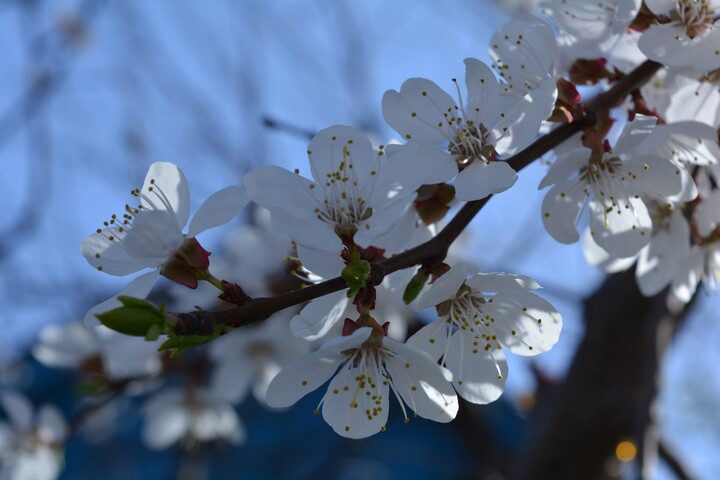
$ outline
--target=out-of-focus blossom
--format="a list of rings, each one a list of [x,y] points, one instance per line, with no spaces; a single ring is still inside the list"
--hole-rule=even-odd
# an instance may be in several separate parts
[[[0,477],[4,480],[55,480],[62,470],[62,446],[66,433],[66,423],[59,411],[55,407],[48,405],[42,406],[37,413],[33,413],[33,408],[28,399],[16,392],[5,391],[0,394],[0,402],[9,422],[0,422]]]
[[[183,447],[191,448],[199,443],[221,440],[234,444],[242,443],[245,438],[244,428],[232,405],[210,391],[199,388],[191,388],[184,390],[177,388],[170,388],[154,395],[144,406],[145,423],[142,435],[145,444],[150,448],[157,450],[165,449],[179,442]]]

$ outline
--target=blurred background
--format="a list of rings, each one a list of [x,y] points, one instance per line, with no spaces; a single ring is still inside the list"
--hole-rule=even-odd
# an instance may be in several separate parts
[[[628,273],[608,279],[585,262],[580,245],[560,246],[545,233],[538,210],[543,193],[536,190],[545,168],[538,162],[523,171],[516,187],[489,202],[453,253],[488,270],[529,275],[545,287],[543,294],[563,314],[565,325],[560,341],[551,352],[533,359],[510,357],[508,388],[500,401],[485,407],[462,405],[460,416],[448,426],[417,419],[403,426],[396,404],[386,433],[360,442],[341,439],[313,411],[323,394],[318,392],[286,412],[271,411],[250,397],[234,407],[245,428],[243,441],[171,446],[156,452],[142,442],[142,405],[161,380],[130,395],[122,385],[88,415],[105,418],[89,429],[81,425],[92,399],[80,373],[43,366],[30,354],[44,326],[68,324],[127,284],[127,279],[106,276],[89,267],[78,251],[81,241],[127,202],[152,162],[169,161],[181,166],[189,181],[194,209],[215,190],[240,182],[244,172],[271,163],[307,173],[305,149],[314,132],[337,123],[363,129],[376,143],[388,143],[395,133],[383,123],[380,100],[384,92],[415,76],[429,78],[452,93],[451,77],[463,78],[465,56],[488,61],[489,37],[510,17],[489,1],[380,1],[214,0],[205,2],[152,0],[0,0],[0,206],[0,254],[2,322],[0,353],[2,389],[25,392],[33,405],[54,404],[72,424],[61,479],[390,478],[555,478],[523,474],[520,463],[546,473],[566,462],[587,461],[598,467],[584,478],[639,478],[644,467],[652,478],[719,478],[720,417],[717,406],[720,397],[718,299],[701,290],[689,313],[666,324],[657,312],[664,299],[641,299]],[[230,226],[202,234],[203,246],[219,255],[245,247],[231,242],[230,231],[259,221],[248,212]],[[172,288],[162,283],[153,298],[172,302]],[[243,263],[239,260],[233,281],[243,282]],[[662,332],[668,348],[656,349],[657,332]],[[201,354],[190,353],[184,362],[195,362]],[[660,391],[654,402],[656,374]],[[599,423],[611,431],[594,431]]]

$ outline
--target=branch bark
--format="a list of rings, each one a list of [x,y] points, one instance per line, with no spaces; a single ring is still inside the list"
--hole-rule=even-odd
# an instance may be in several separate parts
[[[174,334],[187,335],[207,335],[218,325],[236,328],[266,319],[275,312],[346,288],[345,282],[340,276],[317,284],[277,296],[256,298],[246,305],[220,311],[201,311],[173,314],[180,320]],[[578,132],[595,124],[599,115],[621,103],[628,94],[644,85],[663,65],[652,61],[646,61],[618,82],[609,90],[597,96],[586,105],[584,118],[570,123],[564,124],[539,139],[522,151],[507,160],[515,170],[519,171]],[[427,261],[444,259],[450,246],[476,215],[487,203],[491,197],[466,203],[439,234],[427,242],[380,262],[372,264],[372,274],[375,284],[379,284],[386,275],[402,269],[409,268]]]

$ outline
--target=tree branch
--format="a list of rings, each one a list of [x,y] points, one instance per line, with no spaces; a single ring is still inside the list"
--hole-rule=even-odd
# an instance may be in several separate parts
[[[266,319],[275,312],[346,288],[346,283],[340,276],[318,284],[272,297],[259,297],[242,306],[216,312],[202,311],[174,314],[179,320],[175,333],[180,335],[201,334],[209,334],[217,324],[235,328]],[[663,66],[657,62],[646,61],[620,80],[608,91],[600,94],[587,104],[585,110],[585,117],[575,122],[564,124],[537,140],[526,149],[506,160],[515,170],[519,171],[578,132],[595,124],[599,116],[620,103],[630,93],[644,84]],[[463,206],[439,234],[427,242],[385,260],[372,264],[373,284],[379,284],[386,275],[402,269],[409,268],[427,261],[444,259],[450,246],[492,196],[469,202]]]

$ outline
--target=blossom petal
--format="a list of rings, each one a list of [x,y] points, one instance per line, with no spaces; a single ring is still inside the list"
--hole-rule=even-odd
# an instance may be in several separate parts
[[[442,317],[422,327],[413,335],[406,342],[408,346],[421,350],[427,353],[435,360],[439,360],[445,351],[449,340],[449,333],[447,321],[447,317]]]
[[[293,335],[299,337],[309,340],[315,340],[325,335],[343,316],[349,301],[345,290],[344,290],[311,300],[301,311],[300,314],[293,317],[290,323],[290,327]]]
[[[542,81],[550,77],[554,78],[560,54],[555,35],[549,25],[533,16],[529,15],[525,17],[528,21],[517,19],[511,20],[496,31],[491,40],[492,47],[490,53],[497,68],[501,69],[502,77],[507,83],[510,90],[524,96],[530,89],[537,88]]]
[[[501,349],[493,347],[486,351],[482,345],[475,346],[474,342],[482,341],[478,335],[464,334],[459,331],[451,336],[448,352],[444,359],[445,366],[453,373],[453,385],[458,395],[471,403],[478,404],[486,404],[497,400],[503,392],[508,370],[504,354]]]
[[[673,278],[677,275],[682,260],[690,253],[690,226],[680,211],[676,210],[672,214],[668,227],[656,232],[648,246],[641,250],[638,260],[636,271],[636,277],[638,285],[643,295],[648,296],[655,295],[672,282]]]
[[[672,158],[673,160],[694,165],[709,165],[718,163],[720,159],[720,147],[717,142],[717,131],[708,124],[694,121],[683,121],[670,124],[660,125],[655,128],[652,135],[646,142],[648,151],[642,153],[653,153],[665,158]],[[659,149],[658,144],[663,144]]]
[[[84,360],[97,354],[99,349],[94,333],[79,322],[74,321],[65,325],[50,324],[43,327],[39,335],[39,341],[33,347],[32,352],[36,359],[45,365],[53,367],[73,368],[78,367]]]
[[[432,285],[429,290],[418,299],[416,307],[418,311],[426,308],[433,307],[445,301],[455,297],[459,288],[465,281],[468,276],[473,273],[473,269],[469,264],[463,263],[458,263],[451,268],[450,271],[438,278]]]
[[[627,123],[624,127],[613,150],[613,153],[620,154],[630,152],[640,145],[646,140],[653,130],[657,122],[657,118],[655,117],[637,114],[635,119]]]
[[[33,407],[29,400],[24,396],[19,393],[11,391],[5,391],[0,394],[0,403],[7,417],[15,430],[24,431],[31,429],[33,421]]]
[[[677,0],[645,0],[646,5],[650,11],[656,15],[661,15],[665,14],[669,12],[675,8],[677,4]]]
[[[493,194],[499,193],[507,190],[513,186],[517,180],[517,175],[515,171],[507,162],[501,161],[493,161],[487,162],[476,159],[462,171],[458,175],[455,182],[456,196],[459,200],[468,201],[478,200]]]
[[[159,411],[154,415],[147,417],[146,424],[143,430],[143,442],[150,448],[156,450],[161,450],[169,447],[181,439],[188,431],[190,427],[190,416],[178,405],[169,405],[164,409]]]
[[[491,272],[487,273],[475,273],[466,280],[467,285],[474,291],[479,292],[517,292],[539,289],[540,285],[531,278],[526,276],[510,274],[499,272]]]
[[[582,241],[583,252],[588,263],[602,269],[606,272],[611,273],[621,272],[630,269],[637,259],[637,256],[634,256],[622,258],[613,256],[608,253],[594,241],[589,228],[584,230]]]
[[[633,184],[643,192],[659,198],[667,197],[681,193],[683,186],[681,172],[681,168],[670,160],[656,156],[646,155],[636,155],[623,163],[623,169],[627,172],[631,174]]]
[[[389,387],[379,368],[374,371],[363,372],[367,377],[362,380],[357,380],[360,370],[347,363],[331,381],[324,399],[322,414],[325,421],[332,427],[335,432],[344,437],[356,439],[370,436],[381,431],[386,424],[389,410],[388,403]]]
[[[159,270],[154,270],[139,276],[134,279],[116,295],[104,301],[90,309],[86,314],[83,320],[84,325],[88,327],[96,326],[100,324],[99,320],[94,315],[106,312],[122,305],[117,298],[119,296],[129,296],[137,298],[146,298],[159,276]]]
[[[160,267],[171,258],[183,243],[184,237],[176,225],[174,217],[163,211],[145,211],[138,214],[133,221],[133,225],[122,241],[122,246],[130,257],[138,263],[150,268]]]
[[[301,217],[295,216],[284,210],[273,210],[271,216],[272,224],[278,231],[286,234],[299,244],[314,248],[321,248],[328,251],[339,252],[342,247],[342,242],[339,237],[335,234],[334,225],[320,220],[317,216],[309,217]]]
[[[146,176],[141,192],[141,204],[146,208],[158,211],[170,212],[177,224],[177,229],[181,231],[189,219],[190,205],[190,195],[187,181],[183,173],[177,165],[167,162],[156,162],[151,165]]]
[[[339,276],[346,265],[342,258],[337,251],[331,251],[319,250],[307,247],[303,245],[298,245],[297,249],[298,257],[302,263],[303,267],[311,272],[324,278],[333,278]]]
[[[401,343],[385,338],[384,347],[397,354],[386,358],[385,363],[387,370],[391,377],[393,385],[404,402],[416,413],[421,417],[438,422],[447,423],[454,419],[458,411],[458,404],[457,397],[450,382],[451,374],[437,364],[436,360],[426,353]]]
[[[542,81],[537,88],[531,90],[523,97],[519,99],[510,95],[501,96],[501,113],[494,122],[487,124],[490,129],[489,138],[499,155],[505,157],[515,154],[526,147],[537,138],[541,125],[552,113],[557,95],[556,81],[554,77]]]
[[[641,50],[648,58],[672,67],[691,67],[701,72],[708,72],[720,67],[720,55],[717,48],[720,43],[720,28],[711,28],[707,31],[693,38],[689,37],[682,25],[672,24],[653,24],[644,32],[639,41],[638,45]]]
[[[578,180],[573,180],[557,184],[549,190],[542,202],[542,216],[544,225],[546,229],[554,239],[562,243],[568,244],[576,242],[579,238],[577,227],[578,220],[587,201],[588,195],[584,188],[584,183]]]
[[[409,196],[408,190],[414,191],[423,184],[432,184],[445,182],[451,180],[458,172],[457,165],[453,156],[447,153],[445,149],[435,145],[427,145],[413,140],[403,145],[388,145],[385,149],[388,158],[381,159],[379,177],[375,187],[374,197],[383,192],[392,192],[396,195]],[[399,183],[404,191],[398,192],[398,188],[388,187],[394,183]]]
[[[548,351],[558,342],[562,327],[562,318],[559,312],[548,302],[542,298],[531,293],[518,291],[511,294],[499,293],[492,297],[493,302],[485,304],[482,309],[483,313],[492,317],[495,321],[492,325],[492,330],[497,336],[501,344],[517,355],[531,356]]]
[[[594,240],[611,255],[619,257],[628,257],[636,255],[651,240],[652,222],[646,206],[641,199],[632,198],[626,199],[617,198],[617,206],[610,207],[594,198],[590,202],[590,227]]]
[[[313,352],[298,359],[285,366],[271,382],[267,391],[267,403],[271,406],[277,408],[289,407],[307,394],[315,390],[327,381],[335,372],[342,362],[348,359],[347,355],[341,352],[349,349],[356,348],[370,336],[372,330],[368,328],[360,328],[348,336],[337,338],[325,344],[320,350]]]
[[[308,156],[315,181],[321,183],[326,182],[329,175],[351,176],[357,183],[358,188],[362,188],[370,179],[371,173],[375,168],[376,155],[369,140],[363,133],[352,127],[336,125],[324,129],[317,133],[308,146]]]
[[[65,440],[67,429],[66,423],[62,415],[58,409],[51,405],[43,405],[39,410],[37,416],[37,432],[41,439],[49,443],[59,443]]]
[[[271,211],[282,211],[292,217],[306,218],[315,216],[314,210],[317,206],[317,200],[311,193],[312,182],[283,168],[275,166],[266,166],[251,171],[243,176],[243,183],[250,199],[259,205]]]
[[[118,233],[116,228],[106,228],[100,233],[94,233],[85,238],[80,247],[81,252],[89,264],[105,273],[116,276],[123,276],[147,268],[128,255],[124,248],[120,247],[120,240],[115,237]],[[111,236],[115,240],[110,240]]]
[[[413,197],[399,198],[391,203],[385,205],[381,208],[373,209],[373,214],[369,219],[361,221],[358,226],[358,230],[353,239],[359,246],[365,248],[374,243],[375,238],[387,232],[397,225],[398,219],[410,208],[416,198],[412,196]]]
[[[591,154],[591,150],[582,146],[581,148],[574,149],[553,163],[545,176],[540,183],[538,189],[542,189],[546,187],[566,179],[573,173],[577,173],[583,166],[587,166]]]
[[[703,238],[708,237],[715,231],[720,224],[720,190],[714,190],[711,194],[706,197],[698,207],[694,215],[697,224],[698,232]]]
[[[499,111],[499,103],[500,87],[492,70],[484,63],[474,58],[466,58],[464,61],[466,68],[465,80],[468,93],[466,112],[476,124],[486,124],[488,120],[493,120],[497,118]]]
[[[252,363],[252,359],[244,355],[236,355],[234,357],[228,358],[223,358],[221,362],[215,364],[212,373],[210,384],[210,389],[214,396],[235,404],[239,403],[245,399],[250,388],[251,383],[253,379]],[[264,402],[264,396],[262,400]]]
[[[448,123],[446,116],[449,111],[454,111],[456,104],[452,98],[432,81],[422,78],[412,78],[407,80],[402,84],[400,92],[389,90],[383,96],[382,103],[383,115],[386,122],[406,140],[415,139],[421,143],[433,145],[452,139],[454,135],[453,129]]]
[[[239,214],[244,207],[248,203],[249,199],[244,188],[237,186],[230,186],[212,194],[200,207],[191,220],[187,236],[194,237],[205,230],[222,225],[230,221],[234,217]]]
[[[688,303],[692,298],[701,279],[706,255],[703,248],[695,246],[686,257],[682,260],[680,269],[674,277],[671,287],[671,291],[674,297],[679,301],[683,303]]]

